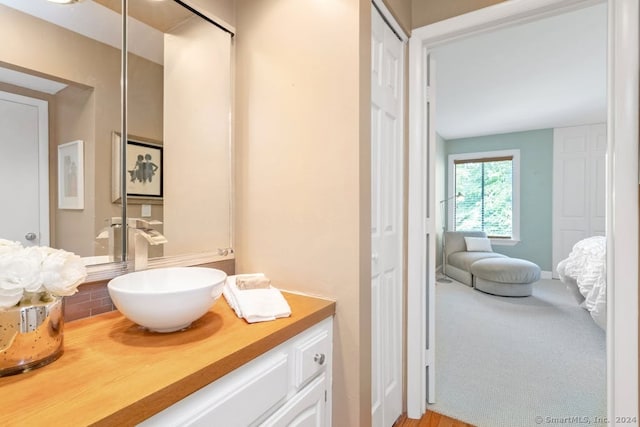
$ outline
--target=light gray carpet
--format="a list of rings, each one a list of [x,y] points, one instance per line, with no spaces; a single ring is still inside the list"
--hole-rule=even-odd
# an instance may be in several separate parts
[[[562,282],[555,280],[542,280],[534,284],[533,296],[521,298],[498,297],[486,294],[456,282],[436,284],[436,404],[429,405],[427,409],[482,427],[517,427],[567,425],[605,425],[597,422],[599,417],[606,417],[606,354],[605,333],[593,321],[586,310],[580,308]]]

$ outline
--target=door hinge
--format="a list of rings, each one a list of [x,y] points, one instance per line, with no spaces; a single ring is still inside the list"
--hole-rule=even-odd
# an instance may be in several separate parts
[[[324,393],[324,399],[326,403],[327,401],[327,390],[325,390]]]
[[[426,349],[423,354],[423,361],[425,366],[429,366],[433,365],[434,361],[434,354],[433,350],[429,349]]]
[[[425,91],[425,96],[427,103],[431,101],[431,88],[430,86],[426,86]]]

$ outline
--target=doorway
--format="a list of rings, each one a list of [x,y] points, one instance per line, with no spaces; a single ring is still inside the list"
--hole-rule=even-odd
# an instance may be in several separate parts
[[[608,1],[609,15],[609,55],[608,60],[609,82],[608,112],[607,219],[607,270],[609,317],[607,335],[608,419],[638,413],[638,326],[636,321],[638,314],[638,297],[637,286],[615,286],[626,283],[637,284],[638,234],[638,75],[638,4],[632,0]],[[594,3],[590,1],[573,1],[551,0],[544,2],[524,0],[519,2],[508,2],[448,20],[446,25],[435,24],[414,30],[410,44],[410,113],[411,117],[409,169],[409,248],[408,329],[411,337],[428,337],[426,330],[432,327],[434,313],[427,310],[424,283],[435,286],[435,269],[424,267],[434,265],[434,251],[430,250],[426,237],[435,233],[435,222],[432,215],[436,201],[433,192],[426,191],[425,184],[433,182],[435,168],[427,152],[433,147],[428,135],[433,134],[422,118],[427,117],[428,81],[428,55],[434,46],[457,38],[491,30],[499,27],[561,13],[570,8],[580,8]],[[427,399],[427,381],[424,373],[426,364],[426,338],[421,342],[423,354],[415,360],[408,359],[408,377],[421,378],[421,383],[408,391],[408,416],[415,419],[425,412]],[[411,206],[417,209],[417,213],[411,212]],[[617,193],[625,196],[612,198]]]
[[[26,246],[39,245],[49,245],[49,233],[48,136],[48,103],[43,100],[6,92],[0,90],[0,152],[5,153],[0,159],[0,194],[3,194],[10,209],[4,209],[0,229],[0,238],[17,241]]]

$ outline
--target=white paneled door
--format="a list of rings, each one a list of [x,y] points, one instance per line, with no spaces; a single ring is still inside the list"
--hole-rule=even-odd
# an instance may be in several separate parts
[[[605,234],[606,189],[606,159],[607,141],[605,124],[597,124],[554,129],[553,215],[553,246],[552,250],[553,268],[553,277],[557,278],[557,264],[569,255],[574,244],[587,237]]]
[[[390,427],[402,413],[402,291],[402,152],[403,142],[402,115],[403,43],[394,33],[374,7],[372,13],[372,121],[371,144],[372,166],[372,221],[371,225],[372,253],[372,426]]]
[[[0,212],[0,239],[6,239],[20,242],[24,245],[49,245],[48,134],[48,105],[46,101],[0,91],[0,154],[0,193],[3,199],[2,208]]]

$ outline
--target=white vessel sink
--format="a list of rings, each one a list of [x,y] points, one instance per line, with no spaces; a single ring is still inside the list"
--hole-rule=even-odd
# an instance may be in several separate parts
[[[124,316],[136,323],[154,332],[171,332],[185,329],[194,321],[201,317],[211,308],[222,293],[226,278],[226,273],[217,269],[198,267],[169,267],[129,273],[112,279],[108,284],[108,291],[115,306]]]

